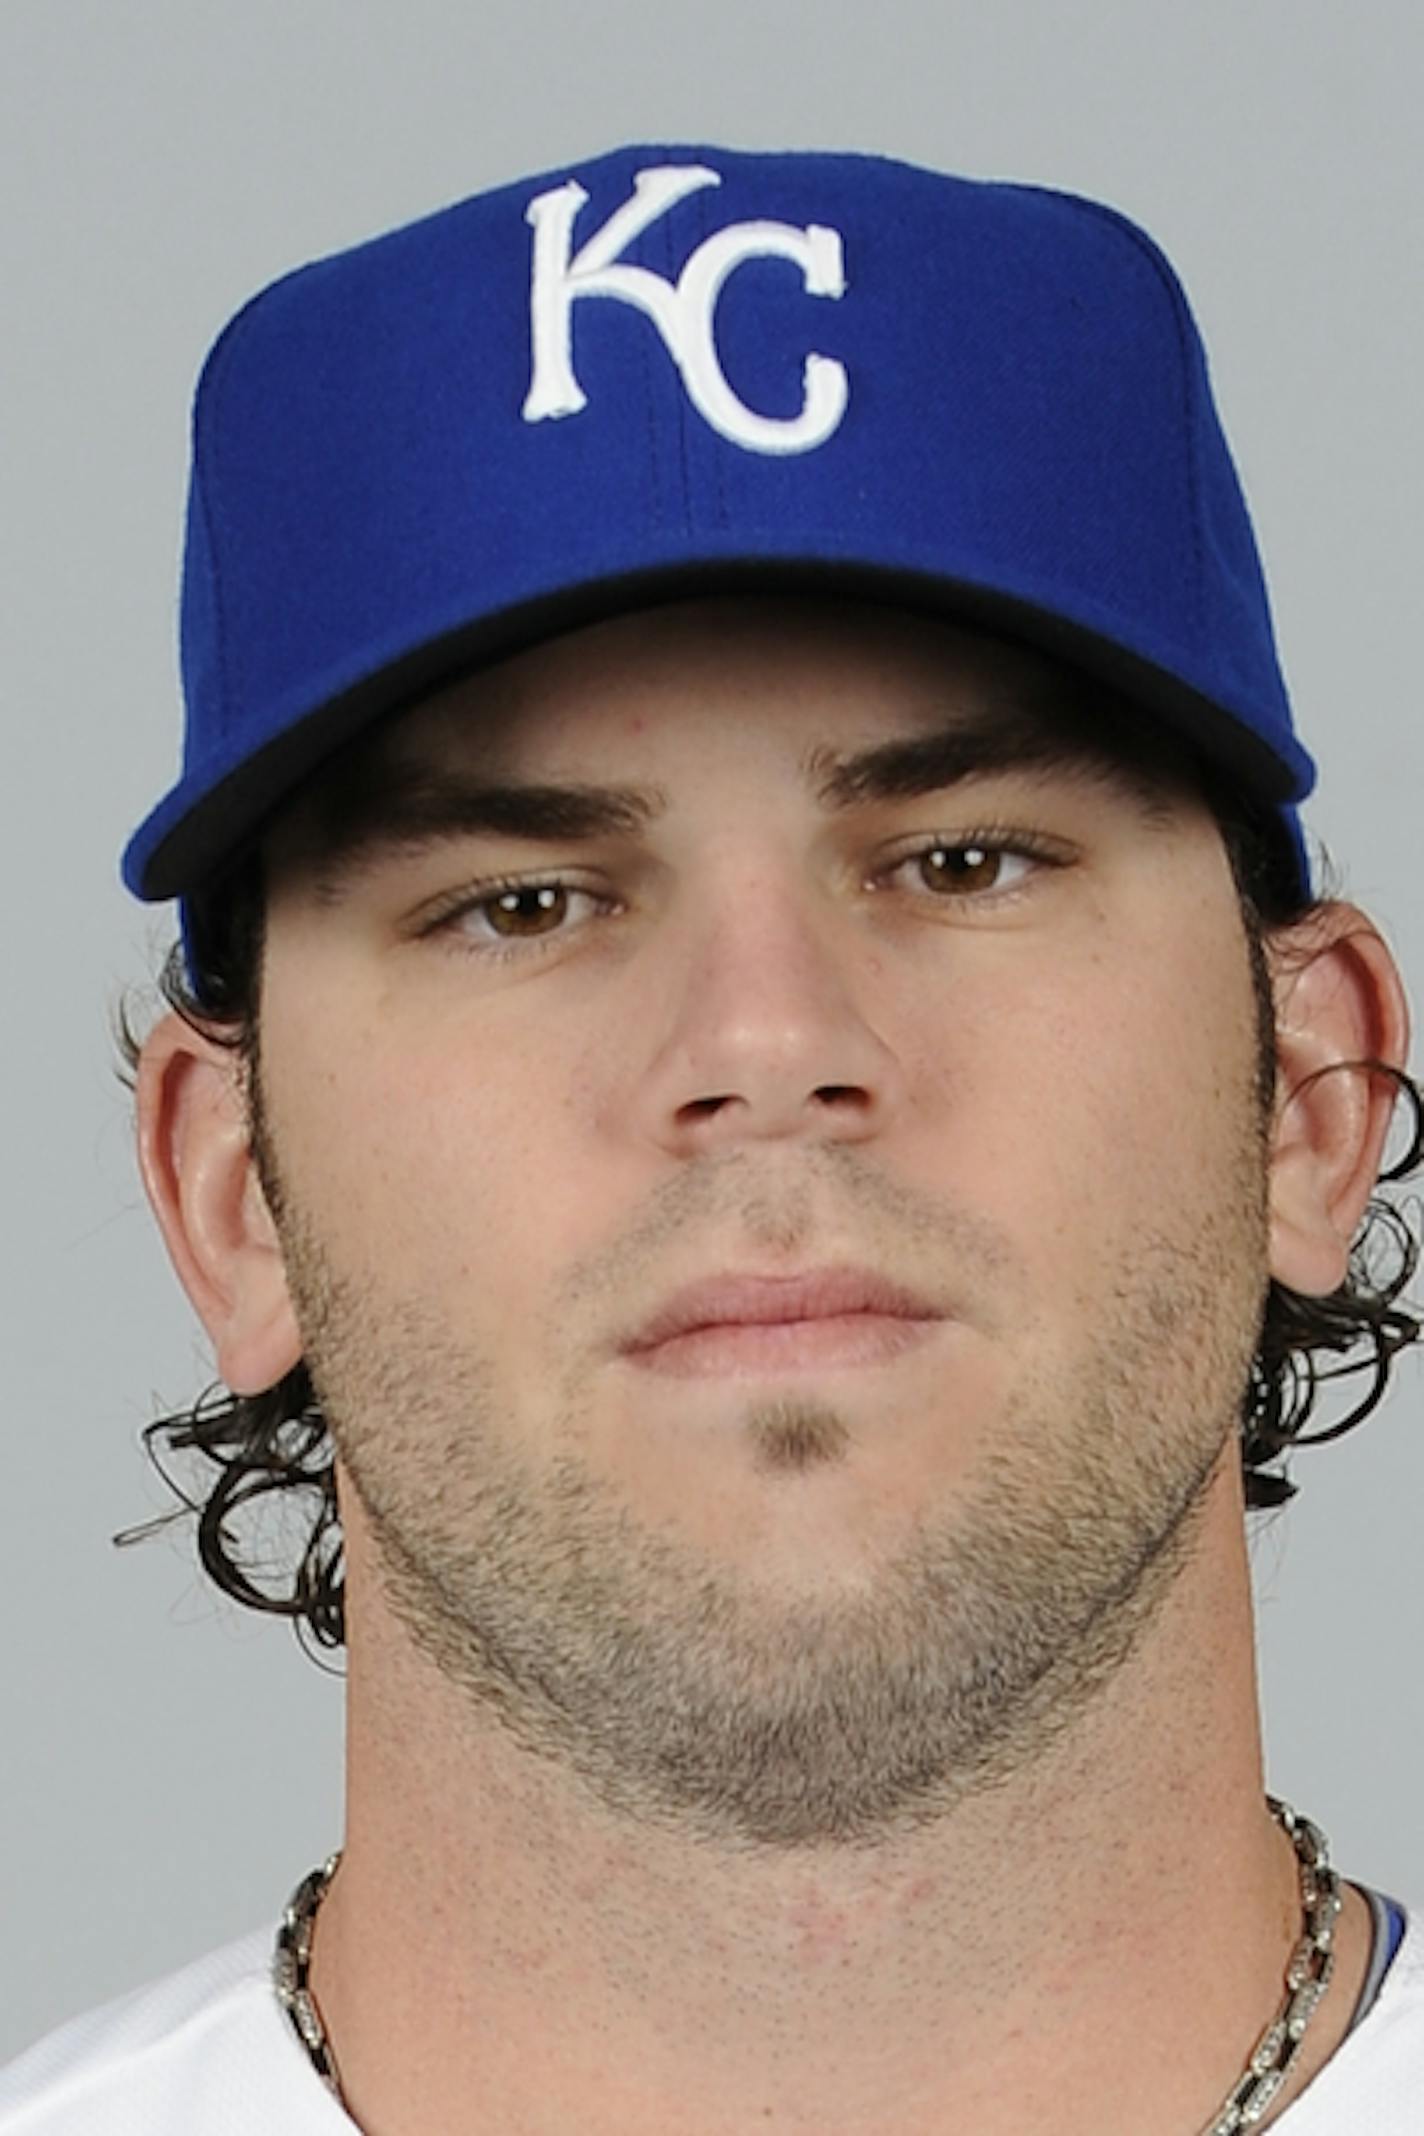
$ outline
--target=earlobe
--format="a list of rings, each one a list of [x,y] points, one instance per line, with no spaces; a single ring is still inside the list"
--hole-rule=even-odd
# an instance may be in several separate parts
[[[1358,908],[1329,903],[1299,925],[1266,938],[1276,1012],[1277,1089],[1270,1156],[1270,1256],[1272,1277],[1305,1296],[1327,1296],[1345,1282],[1352,1239],[1376,1183],[1398,1089],[1386,1071],[1403,1067],[1409,1042],[1408,1013],[1395,960],[1376,928]]]
[[[272,1386],[301,1359],[301,1349],[276,1230],[255,1168],[237,1058],[172,1014],[157,1026],[143,1046],[137,1079],[138,1149],[142,1178],[177,1273],[214,1346],[218,1372],[234,1393],[258,1393]]]

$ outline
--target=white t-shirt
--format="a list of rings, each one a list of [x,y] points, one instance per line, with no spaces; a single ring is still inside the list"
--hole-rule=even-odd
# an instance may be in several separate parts
[[[66,2025],[0,2072],[0,2136],[353,2136],[354,2125],[313,2069],[270,1987],[271,1932],[261,1930],[166,1979]],[[1277,2123],[1284,2136],[1424,2136],[1424,1932],[1412,1917],[1375,2002],[1314,2081]]]

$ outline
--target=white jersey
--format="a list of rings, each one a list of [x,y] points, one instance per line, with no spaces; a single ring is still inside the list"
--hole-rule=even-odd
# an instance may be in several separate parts
[[[0,2136],[353,2136],[354,2124],[313,2069],[269,1983],[273,1935],[265,1929],[219,1951],[167,1979],[64,2026],[0,2072]],[[1276,2124],[1284,2136],[1424,2136],[1424,1933],[1413,1915],[1374,2004],[1308,2088]]]
[[[0,2072],[0,2131],[5,2136],[351,2136],[354,2125],[314,2070],[271,1986],[273,1932],[262,1929],[166,1978],[64,2025]]]

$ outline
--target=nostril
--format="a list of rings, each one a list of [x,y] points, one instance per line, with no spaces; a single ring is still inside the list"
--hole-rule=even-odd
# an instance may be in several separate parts
[[[732,1102],[732,1097],[729,1094],[702,1098],[687,1103],[680,1109],[682,1117],[692,1119],[711,1117]]]

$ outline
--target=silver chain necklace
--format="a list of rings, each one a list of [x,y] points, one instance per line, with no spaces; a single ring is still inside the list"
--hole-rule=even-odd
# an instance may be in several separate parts
[[[1267,1795],[1269,1809],[1293,1842],[1298,1864],[1303,1927],[1286,1966],[1284,2002],[1259,2041],[1240,2079],[1199,2136],[1233,2136],[1259,2125],[1280,2092],[1334,1972],[1334,1926],[1342,1905],[1338,1877],[1329,1864],[1327,1839],[1317,1826],[1278,1798]],[[341,1858],[339,1851],[301,1882],[288,1903],[277,1932],[273,1964],[274,1989],[316,2071],[344,2108],[345,2104],[331,2045],[308,1984],[316,1915]]]

